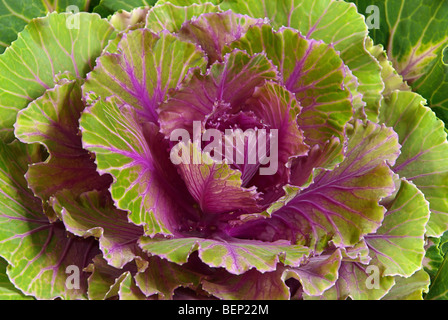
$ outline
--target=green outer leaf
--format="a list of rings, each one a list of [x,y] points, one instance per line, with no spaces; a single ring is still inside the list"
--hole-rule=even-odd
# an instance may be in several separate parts
[[[410,277],[409,278],[399,277],[395,277],[395,284],[392,288],[382,299],[385,300],[423,300],[423,293],[428,292],[430,282],[430,278],[428,274],[423,270],[419,270]]]
[[[385,276],[379,275],[379,279],[378,288],[367,288],[367,282],[372,279],[368,278],[374,273],[366,268],[369,267],[356,262],[342,262],[341,267],[339,270],[339,276],[335,286],[324,292],[324,294],[319,297],[311,297],[307,295],[303,295],[305,300],[315,300],[319,299],[324,300],[344,300],[349,297],[355,300],[377,300],[382,298],[391,289],[395,282],[394,277],[390,276]]]
[[[144,7],[153,6],[158,0],[101,0],[98,6],[94,8],[93,12],[101,15],[101,17],[106,18],[110,15],[114,14],[117,11],[121,10],[125,10],[129,12],[133,9],[139,7]]]
[[[444,257],[448,249],[448,230],[439,238],[428,238],[426,248],[426,255],[423,263],[425,271],[430,275],[431,279],[433,279],[437,273],[442,263],[443,263]]]
[[[399,175],[414,183],[423,193],[430,204],[431,215],[427,227],[426,236],[441,236],[448,228],[448,201],[446,197],[448,189],[448,147],[447,136],[444,130],[443,122],[439,120],[431,110],[424,106],[425,100],[418,94],[412,92],[394,91],[390,97],[384,100],[381,108],[380,121],[394,130],[399,136],[399,142],[402,146],[400,155],[393,169]]]
[[[8,142],[13,139],[13,127],[18,111],[26,107],[28,103],[40,96],[48,89],[55,85],[55,75],[64,72],[68,72],[79,77],[83,77],[92,69],[96,59],[100,54],[110,38],[114,36],[114,31],[107,21],[101,20],[99,16],[86,13],[81,13],[75,17],[79,18],[79,29],[67,29],[67,20],[73,18],[66,14],[53,13],[44,18],[34,19],[19,35],[18,39],[0,57],[0,139]]]
[[[447,266],[448,254],[448,232],[446,232],[439,238],[430,238],[428,242],[428,247],[424,263],[425,267],[425,271],[430,275],[431,281],[430,291],[429,292],[425,299],[448,299],[448,296],[445,290],[447,289],[447,279],[446,275],[448,274],[446,264]]]
[[[429,105],[437,115],[439,117],[444,121],[446,126],[448,122],[448,99],[446,93],[448,90],[448,62],[443,60],[443,55],[441,51],[432,65],[421,78],[413,83],[412,86],[414,90],[428,99]],[[446,53],[448,49],[445,49],[445,60],[448,55]]]
[[[425,296],[425,300],[448,300],[448,254],[445,254],[443,261],[438,270],[431,283],[428,294]]]
[[[396,90],[403,91],[411,91],[411,88],[404,82],[402,78],[393,67],[391,62],[388,60],[387,53],[383,49],[383,45],[373,45],[373,41],[371,39],[367,39],[366,46],[367,50],[378,60],[382,69],[381,74],[385,87],[383,93],[383,97],[389,97],[392,92]]]
[[[151,239],[143,236],[140,241],[140,245],[144,251],[178,264],[182,264],[186,263],[191,253],[198,251],[200,259],[205,263],[212,267],[221,267],[233,274],[239,275],[244,273],[250,269],[254,268],[261,272],[267,272],[276,270],[279,262],[285,265],[296,267],[300,265],[301,263],[309,253],[309,249],[299,245],[290,245],[283,241],[269,243],[258,241],[240,240],[236,239],[229,241],[210,240],[198,238],[158,239]]]
[[[384,45],[389,57],[397,71],[408,81],[412,81],[422,76],[435,61],[438,55],[448,44],[448,32],[446,25],[448,22],[448,5],[445,1],[431,0],[426,1],[412,0],[389,1],[385,0],[377,0],[374,4],[379,10],[380,27],[377,29],[372,29],[371,34],[376,43]],[[351,1],[357,4],[360,13],[366,14],[367,6],[372,5],[372,2],[368,0]]]
[[[146,24],[146,28],[149,28],[153,32],[157,33],[166,30],[173,33],[177,33],[185,22],[190,20],[194,17],[198,17],[200,14],[214,12],[220,12],[219,7],[210,3],[200,4],[196,4],[186,7],[177,6],[169,2],[159,5],[157,5],[150,10],[147,16]]]
[[[11,283],[8,276],[6,272],[8,264],[6,261],[1,258],[0,259],[0,300],[33,300],[33,298],[29,296],[26,296]]]
[[[86,0],[37,1],[23,0],[2,0],[0,3],[0,54],[15,40],[17,39],[17,35],[32,19],[45,16],[47,13],[55,11],[59,12],[63,12],[67,10],[69,6],[77,6],[79,11],[88,11],[88,5],[90,1]]]
[[[278,29],[283,26],[290,27],[298,30],[309,38],[320,40],[333,45],[335,49],[339,51],[342,59],[359,81],[358,91],[363,94],[363,99],[367,105],[365,109],[368,119],[376,122],[382,96],[383,85],[380,74],[381,69],[378,63],[365,48],[365,42],[368,32],[363,16],[358,14],[354,5],[343,1],[329,0],[314,1],[310,0],[281,0],[277,1],[261,0],[224,0],[220,7],[225,10],[230,9],[238,13],[242,13],[257,18],[268,17],[274,27]]]
[[[429,205],[421,192],[412,184],[402,179],[400,188],[395,198],[391,203],[386,205],[387,211],[381,226],[374,234],[365,236],[366,242],[369,248],[372,259],[371,263],[380,266],[384,267],[384,275],[400,276],[409,277],[417,271],[421,269],[423,260],[425,253],[425,227],[429,218]]]
[[[446,96],[448,89],[448,63],[443,61],[443,53],[448,47],[448,8],[446,1],[432,0],[421,1],[417,0],[404,0],[396,1],[380,0],[373,2],[369,0],[350,0],[357,4],[360,13],[366,14],[366,7],[373,4],[378,7],[380,15],[379,19],[380,25],[378,29],[371,29],[370,33],[376,44],[382,44],[388,53],[389,58],[399,73],[403,75],[405,80],[409,80],[414,91],[424,96],[428,101],[429,105],[441,119],[448,120],[448,100]]]
[[[59,297],[66,299],[84,299],[87,285],[85,275],[82,271],[93,254],[98,250],[93,239],[86,240],[80,239],[68,234],[63,227],[61,222],[51,224],[43,213],[42,202],[32,194],[31,190],[27,189],[27,185],[24,175],[29,164],[36,161],[41,161],[40,148],[35,145],[24,145],[16,141],[9,146],[0,141],[0,256],[9,262],[7,272],[14,285],[27,295],[32,295],[39,299],[52,299]],[[66,268],[71,265],[78,266],[80,274],[79,288],[70,289],[66,285],[67,276]]]

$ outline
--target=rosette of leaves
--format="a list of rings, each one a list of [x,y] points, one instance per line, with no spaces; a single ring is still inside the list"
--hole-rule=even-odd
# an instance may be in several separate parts
[[[1,294],[12,298],[115,299],[421,299],[429,289],[430,277],[442,269],[440,259],[445,249],[440,238],[448,227],[448,205],[446,198],[448,145],[443,123],[395,70],[383,48],[373,44],[364,18],[353,3],[331,0],[236,1],[171,1],[114,13],[113,1],[102,1],[96,11],[109,18],[105,19],[94,13],[52,13],[32,20],[0,57],[0,169],[0,256],[4,258],[0,272]],[[193,122],[200,123],[200,131],[234,129],[232,139],[246,141],[242,131],[261,129],[278,131],[278,169],[274,175],[260,175],[265,163],[249,163],[250,147],[239,153],[242,164],[217,162],[207,150],[210,144],[186,144],[190,156],[204,161],[174,164],[169,157],[174,146],[170,138],[177,128],[194,135]],[[71,282],[67,270],[80,270],[78,281]],[[66,21],[79,18],[77,28],[69,28]],[[430,247],[435,259],[423,260]]]

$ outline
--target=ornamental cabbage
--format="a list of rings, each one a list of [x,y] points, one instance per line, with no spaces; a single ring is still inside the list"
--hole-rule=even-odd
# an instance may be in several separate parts
[[[16,299],[254,299],[448,299],[445,264],[448,221],[448,144],[444,125],[448,76],[446,70],[447,27],[448,7],[444,1],[375,1],[378,17],[366,16],[369,1],[309,0],[216,0],[102,1],[92,8],[86,0],[55,2],[54,7],[35,0],[36,11],[23,12],[19,2],[6,0],[0,6],[0,20],[2,53],[0,57],[0,257],[0,297]],[[414,14],[419,32],[405,33]],[[371,28],[372,18],[381,21],[380,28]],[[83,12],[63,13],[69,5]]]

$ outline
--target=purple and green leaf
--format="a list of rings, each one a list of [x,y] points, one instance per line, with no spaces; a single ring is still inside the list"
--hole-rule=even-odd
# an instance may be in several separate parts
[[[146,234],[153,236],[157,234],[172,235],[185,220],[192,216],[196,218],[197,214],[187,190],[170,159],[167,142],[154,123],[141,123],[134,109],[128,105],[123,105],[119,99],[113,98],[107,102],[99,101],[82,114],[81,125],[84,147],[95,154],[99,172],[111,174],[114,180],[110,190],[117,208],[128,212],[130,220],[137,225],[144,227]]]
[[[18,112],[49,89],[55,86],[55,76],[61,73],[68,72],[80,78],[84,77],[95,66],[95,59],[99,56],[109,40],[115,36],[115,32],[108,22],[88,13],[81,13],[76,16],[79,20],[79,28],[66,28],[70,15],[53,13],[46,17],[32,20],[20,35],[18,39],[0,57],[0,80],[2,84],[2,90],[0,96],[0,137],[3,141],[10,142],[13,138],[13,126]]]
[[[98,66],[88,76],[83,91],[85,96],[101,97],[103,100],[109,97],[116,97],[126,104],[132,106],[138,116],[155,123],[158,119],[157,109],[160,103],[166,99],[166,95],[169,89],[177,88],[183,80],[189,70],[193,68],[204,68],[207,62],[202,50],[193,44],[180,40],[175,36],[166,31],[157,35],[147,29],[138,29],[125,34],[118,45],[117,53],[106,52],[97,60]]]
[[[82,271],[94,256],[99,253],[98,246],[93,238],[85,239],[76,237],[68,233],[61,222],[51,223],[43,212],[42,201],[34,196],[31,190],[27,188],[27,183],[24,176],[29,164],[41,160],[38,145],[25,145],[16,141],[9,145],[0,143],[0,181],[0,200],[2,204],[2,211],[0,215],[0,248],[1,256],[9,263],[8,270],[8,275],[12,283],[26,295],[32,295],[39,299],[53,299],[59,297],[66,299],[81,299],[86,298],[87,281],[87,274]],[[66,271],[68,267],[77,269],[79,277],[79,286],[75,283],[73,287],[67,285],[67,275]]]
[[[323,171],[315,177],[314,182],[299,193],[284,206],[272,214],[271,219],[263,219],[246,223],[231,230],[231,234],[235,236],[254,237],[266,241],[274,241],[278,239],[287,239],[291,241],[305,241],[310,245],[326,235],[331,235],[333,243],[337,246],[350,246],[356,244],[364,234],[375,232],[379,228],[384,217],[385,208],[377,203],[382,199],[390,195],[395,189],[392,172],[388,166],[394,164],[399,154],[398,136],[390,129],[370,122],[366,124],[356,120],[349,136],[346,157],[342,163],[332,171]]]
[[[383,83],[380,75],[381,69],[378,63],[365,48],[365,42],[368,34],[368,30],[363,16],[358,14],[355,6],[344,1],[324,0],[318,2],[306,0],[282,0],[278,1],[258,0],[239,1],[235,0],[224,0],[220,6],[224,11],[230,9],[237,13],[246,14],[255,18],[268,18],[273,28],[278,30],[284,27],[296,29],[308,39],[321,40],[330,45],[339,52],[341,58],[359,82],[358,90],[363,96],[362,100],[366,103],[365,112],[369,120],[376,122],[382,97]]]
[[[143,237],[140,241],[140,245],[142,249],[152,255],[156,255],[169,261],[179,264],[183,264],[187,262],[190,255],[194,252],[198,251],[199,257],[203,262],[211,267],[217,268],[219,267],[224,268],[229,272],[236,275],[240,275],[253,268],[263,273],[274,271],[277,269],[279,263],[293,267],[298,267],[306,258],[310,253],[309,249],[300,245],[292,245],[287,241],[280,241],[271,243],[253,240],[229,239],[216,240],[212,239],[197,238],[153,239]]]
[[[425,100],[417,93],[397,91],[392,93],[390,97],[384,100],[381,110],[380,117],[381,121],[394,130],[399,136],[399,142],[401,146],[401,154],[393,168],[394,172],[416,185],[423,193],[430,204],[431,215],[428,223],[426,236],[440,236],[448,227],[448,204],[446,198],[446,191],[448,187],[448,168],[446,160],[448,156],[448,144],[443,122],[439,120],[431,110],[424,106]]]
[[[84,192],[96,189],[107,189],[112,181],[111,177],[107,175],[101,176],[97,173],[95,164],[89,152],[83,149],[79,128],[79,119],[85,107],[83,102],[81,89],[79,81],[62,79],[53,89],[47,90],[43,96],[29,104],[27,108],[19,112],[15,128],[15,135],[21,141],[29,144],[38,143],[44,145],[51,156],[43,162],[30,165],[26,175],[29,186],[37,196],[46,201],[60,190],[67,189],[74,195],[78,195]]]
[[[67,230],[77,236],[87,238],[92,236],[98,239],[103,258],[112,266],[116,268],[122,268],[128,263],[134,260],[141,252],[138,247],[137,243],[139,238],[143,235],[143,228],[129,223],[126,212],[119,210],[114,207],[113,201],[107,191],[92,191],[76,196],[69,190],[64,190],[56,194],[52,199],[52,205],[54,209],[60,216]]]

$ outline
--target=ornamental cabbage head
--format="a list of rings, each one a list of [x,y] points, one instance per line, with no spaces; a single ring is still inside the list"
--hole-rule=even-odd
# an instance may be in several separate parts
[[[385,51],[371,39],[365,17],[356,10],[364,5],[334,0],[260,0],[161,1],[126,12],[103,0],[94,12],[109,15],[105,20],[95,13],[52,13],[32,20],[0,57],[0,180],[0,252],[10,284],[7,289],[19,297],[30,296],[40,299],[172,299],[176,298],[219,299],[416,299],[427,295],[430,281],[437,285],[427,296],[436,298],[440,287],[435,274],[443,255],[444,233],[448,228],[448,204],[446,195],[448,146],[443,125],[414,86],[426,72],[418,59],[422,49],[416,47],[411,57]],[[79,270],[79,279],[68,278],[69,270]],[[441,56],[442,44],[430,52]]]

